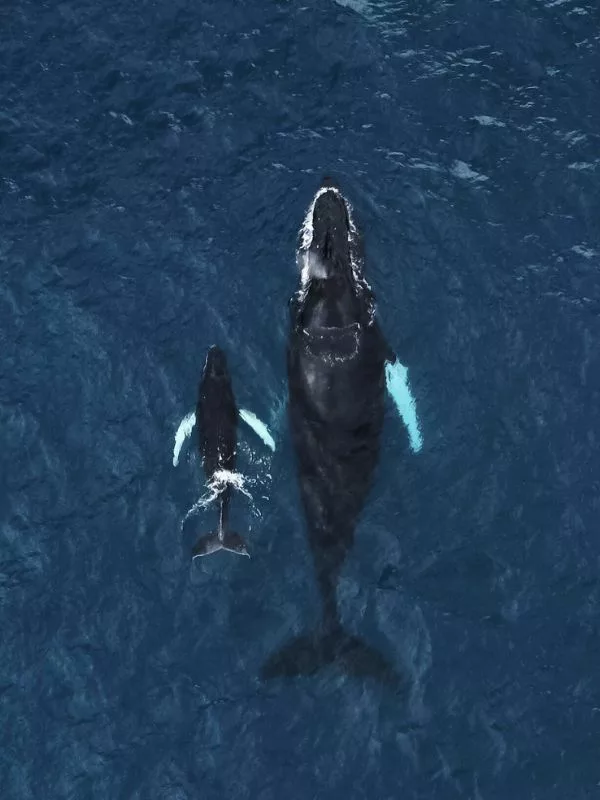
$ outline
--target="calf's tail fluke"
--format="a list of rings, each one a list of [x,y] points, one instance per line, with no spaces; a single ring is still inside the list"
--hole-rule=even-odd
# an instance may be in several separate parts
[[[192,551],[192,558],[196,558],[209,555],[222,550],[249,557],[249,552],[245,541],[239,534],[229,531],[218,530],[202,537],[198,540]]]
[[[227,529],[227,519],[226,502],[222,498],[220,508],[218,530],[200,538],[194,547],[192,553],[192,558],[209,555],[222,550],[249,557],[249,552],[245,540],[238,534]]]

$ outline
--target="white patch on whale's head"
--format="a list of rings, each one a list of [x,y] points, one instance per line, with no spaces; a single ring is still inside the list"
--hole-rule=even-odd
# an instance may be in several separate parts
[[[317,253],[309,250],[304,255],[304,263],[305,273],[303,276],[307,281],[314,278],[320,278],[325,279],[328,275],[328,271],[325,264]]]
[[[228,378],[228,369],[226,356],[223,350],[216,345],[212,345],[208,350],[203,371],[205,375],[215,378]]]
[[[316,204],[320,197],[327,192],[333,192],[342,200],[345,206],[348,219],[348,241],[353,282],[357,292],[363,292],[369,305],[369,315],[373,320],[375,312],[374,302],[371,287],[365,279],[363,273],[363,262],[360,235],[354,219],[352,206],[349,202],[336,187],[327,185],[320,188],[314,196],[308,208],[299,232],[299,240],[296,258],[300,273],[300,284],[298,295],[301,302],[305,297],[311,280],[317,278],[325,278],[328,274],[327,268],[318,255],[311,248],[313,244],[314,232],[314,213]]]
[[[314,232],[314,211],[317,200],[325,193],[329,191],[339,193],[334,187],[321,187],[314,196],[308,208],[299,233],[299,245],[297,253],[297,262],[300,268],[301,278],[301,289],[305,289],[311,278],[320,277],[324,277],[325,269],[323,264],[318,265],[319,260],[316,254],[309,252],[313,242]]]

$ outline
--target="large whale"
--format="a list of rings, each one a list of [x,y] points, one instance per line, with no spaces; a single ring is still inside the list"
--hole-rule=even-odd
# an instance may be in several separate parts
[[[357,521],[371,488],[378,459],[386,396],[386,367],[396,362],[395,354],[385,340],[376,317],[373,292],[363,277],[362,245],[347,202],[333,182],[325,178],[309,209],[299,245],[300,288],[289,304],[291,313],[287,358],[289,398],[288,409],[301,498],[322,608],[320,624],[314,633],[294,639],[269,658],[262,670],[263,678],[310,673],[334,661],[347,672],[395,680],[394,670],[381,654],[343,630],[335,594],[341,569],[354,543]]]
[[[224,550],[243,555],[249,556],[246,544],[240,535],[228,529],[229,506],[232,492],[231,477],[235,471],[237,442],[237,431],[238,411],[233,391],[225,353],[218,346],[212,346],[208,352],[199,388],[196,415],[199,449],[207,482],[220,485],[221,490],[218,496],[219,508],[219,519],[216,531],[200,538],[193,550],[193,558],[211,554],[220,550]]]

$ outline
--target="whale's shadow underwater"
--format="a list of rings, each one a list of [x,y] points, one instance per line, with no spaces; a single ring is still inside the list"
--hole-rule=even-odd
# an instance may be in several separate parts
[[[405,681],[383,654],[343,629],[335,594],[341,569],[353,546],[357,522],[370,490],[379,455],[386,396],[386,366],[396,362],[396,357],[383,336],[375,315],[373,294],[363,275],[362,245],[347,202],[331,180],[325,179],[310,207],[300,235],[298,258],[301,275],[300,288],[290,302],[290,325],[287,354],[289,396],[288,413],[296,459],[298,482],[322,609],[318,630],[289,640],[261,666],[262,680],[311,674],[329,665],[356,677],[370,677],[390,686],[403,687]]]

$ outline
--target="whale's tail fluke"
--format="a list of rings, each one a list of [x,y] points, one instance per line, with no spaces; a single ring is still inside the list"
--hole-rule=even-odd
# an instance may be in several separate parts
[[[280,650],[272,654],[262,666],[260,678],[264,681],[282,677],[289,678],[312,675],[330,666],[336,668],[344,674],[360,679],[371,678],[380,683],[399,690],[403,688],[405,682],[388,661],[381,653],[358,638],[349,634],[339,625],[328,630],[296,637],[283,646]]]
[[[249,552],[246,544],[243,538],[237,533],[228,531],[217,531],[201,537],[197,542],[192,551],[192,558],[209,555],[222,550],[249,557]]]
[[[230,491],[230,487],[227,487],[221,496],[220,501],[219,521],[217,531],[213,532],[201,537],[197,542],[192,551],[192,558],[206,556],[222,550],[249,557],[250,555],[245,540],[237,533],[228,530],[228,511]]]

